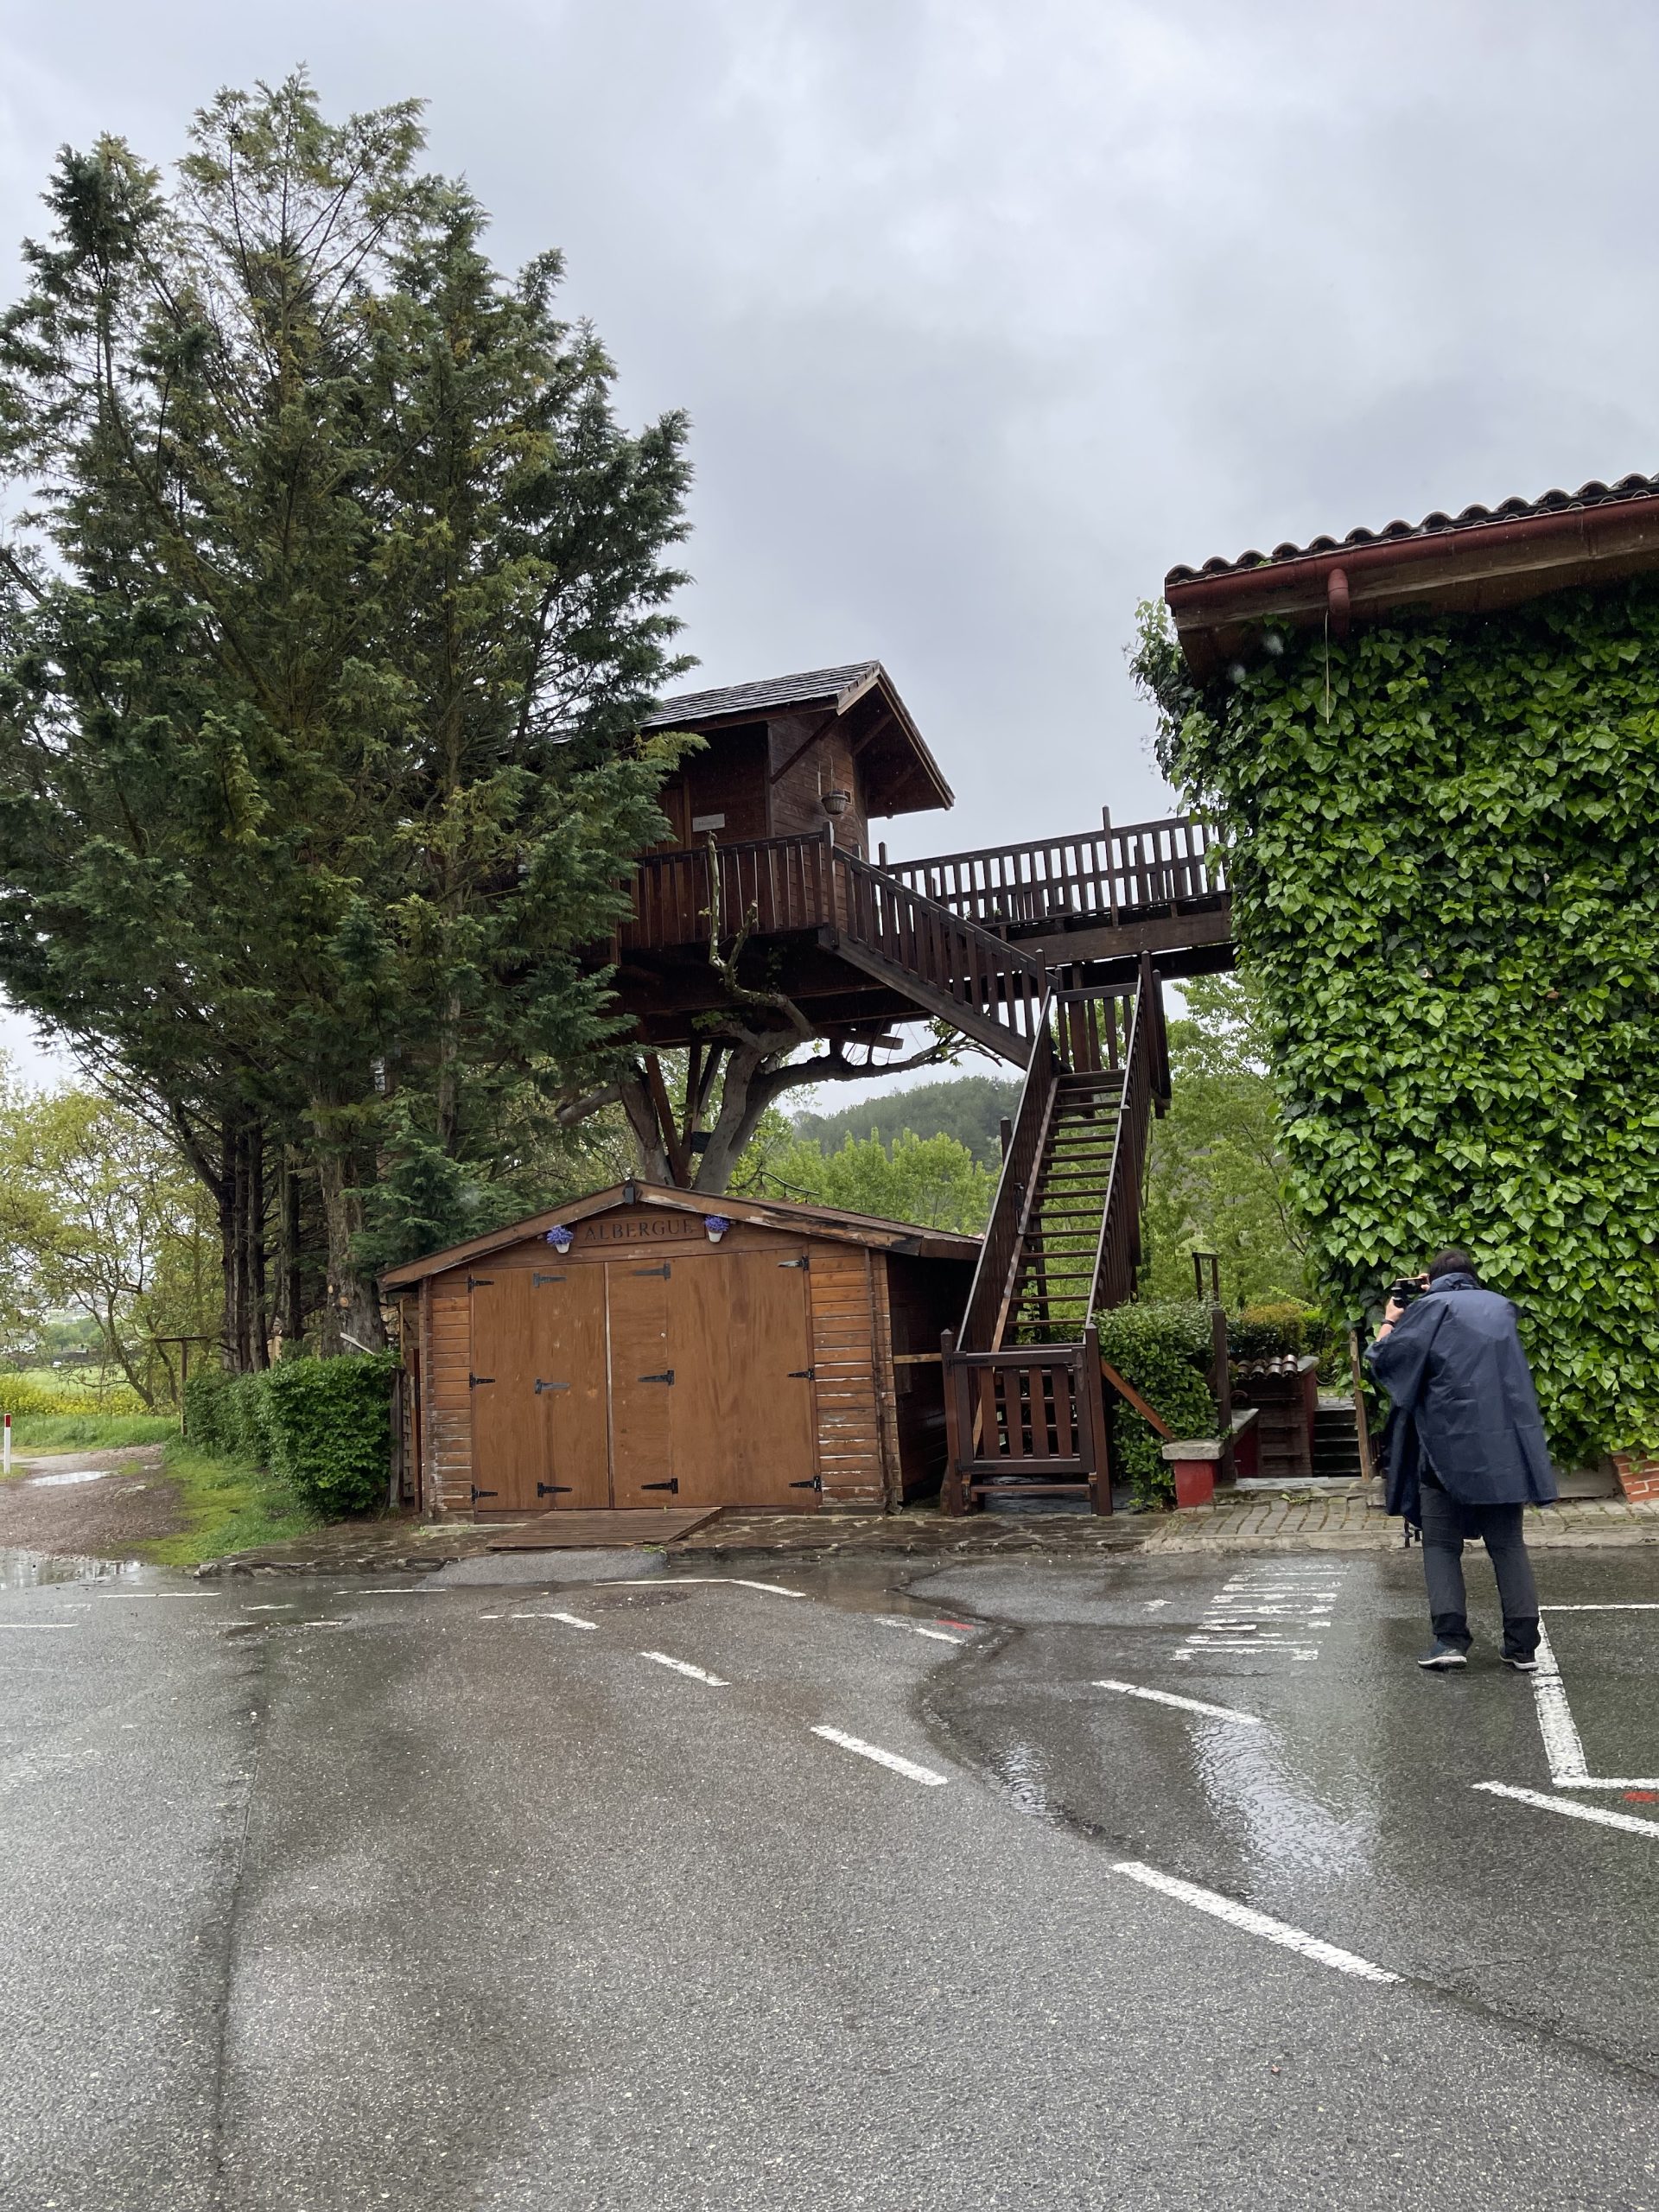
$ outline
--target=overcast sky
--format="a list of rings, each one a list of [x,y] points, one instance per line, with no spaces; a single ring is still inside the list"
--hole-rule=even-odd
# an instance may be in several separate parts
[[[1122,658],[1136,606],[1175,562],[1659,467],[1654,413],[1659,11],[1649,0],[1395,0],[1384,10],[1266,0],[7,0],[0,11],[0,281],[9,294],[55,149],[115,130],[158,163],[177,156],[188,112],[217,89],[308,64],[331,111],[425,97],[433,165],[464,175],[492,213],[504,263],[556,243],[568,255],[567,308],[594,319],[620,366],[620,406],[631,421],[685,406],[697,472],[685,639],[711,684],[875,655],[884,660],[958,792],[954,815],[909,817],[887,830],[895,855],[934,851],[1142,817],[1166,806]]]

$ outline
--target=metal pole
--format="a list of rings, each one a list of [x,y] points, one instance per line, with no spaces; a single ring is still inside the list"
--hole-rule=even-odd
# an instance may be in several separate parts
[[[10,1475],[12,1440],[12,1414],[7,1411],[3,1417],[3,1465],[0,1471],[5,1478]]]

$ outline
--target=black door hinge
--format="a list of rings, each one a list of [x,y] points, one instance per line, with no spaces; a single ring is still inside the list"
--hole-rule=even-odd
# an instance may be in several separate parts
[[[801,1370],[789,1370],[787,1379],[815,1379],[815,1369],[811,1366]]]
[[[664,1262],[661,1266],[632,1269],[631,1273],[637,1276],[659,1276],[665,1280],[671,1277],[671,1263]]]
[[[563,1274],[555,1273],[550,1274],[532,1271],[532,1287],[536,1287],[549,1283],[560,1282],[568,1279]]]
[[[542,1483],[538,1482],[537,1485],[537,1495],[540,1497],[560,1494],[568,1494],[572,1486]]]
[[[475,1504],[480,1498],[498,1496],[498,1492],[493,1490],[483,1490],[473,1485],[470,1493],[472,1501]]]
[[[638,1486],[643,1491],[664,1491],[677,1494],[679,1486],[677,1478],[671,1478],[667,1481],[642,1484]]]
[[[567,1382],[550,1382],[537,1378],[534,1388],[537,1395],[545,1392],[558,1392],[568,1391],[572,1386]]]
[[[467,1287],[470,1292],[480,1287],[493,1287],[494,1279],[475,1278],[469,1274],[467,1279]]]
[[[791,1483],[788,1486],[791,1488],[810,1489],[821,1492],[823,1487],[822,1478],[817,1475],[810,1479]]]
[[[810,1268],[810,1258],[807,1255],[785,1261],[777,1263],[780,1268],[806,1270]]]
[[[497,1379],[492,1376],[477,1375],[469,1372],[468,1380],[469,1389],[474,1389],[481,1384],[493,1384]]]
[[[639,1382],[658,1382],[671,1385],[675,1379],[675,1370],[671,1369],[661,1372],[642,1375],[636,1378]]]

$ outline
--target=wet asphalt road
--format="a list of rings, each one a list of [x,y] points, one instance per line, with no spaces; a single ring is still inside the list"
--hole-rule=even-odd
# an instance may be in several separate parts
[[[986,1565],[890,1589],[875,1567],[755,1576],[805,1594],[661,1578],[635,1589],[607,1580],[493,1587],[73,1583],[0,1592],[0,2200],[10,2212],[333,2212],[333,2208],[851,2208],[1358,2206],[1659,2208],[1659,2050],[1653,2007],[1658,1837],[1563,1815],[1561,1800],[1659,1821],[1647,1793],[1558,1786],[1533,1684],[1497,1669],[1489,1646],[1465,1678],[1423,1678],[1415,1560],[1366,1558]],[[1547,1611],[1565,1707],[1591,1777],[1659,1777],[1659,1576],[1640,1554],[1604,1551],[1541,1561],[1546,1606],[1654,1605],[1654,1611]],[[1363,1979],[1117,1872],[1129,1861],[1319,1940],[1398,1980]],[[935,1786],[813,1733],[827,1726],[945,1779]],[[1095,1687],[1103,1678],[1222,1707],[1209,1715]],[[1476,1790],[1486,1780],[1535,1792],[1544,1807]]]

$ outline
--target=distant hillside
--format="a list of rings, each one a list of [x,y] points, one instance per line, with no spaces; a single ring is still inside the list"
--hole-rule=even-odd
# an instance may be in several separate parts
[[[950,1078],[874,1098],[828,1115],[800,1114],[791,1124],[798,1137],[817,1141],[826,1154],[838,1150],[849,1135],[859,1140],[877,1137],[887,1149],[906,1129],[924,1139],[944,1134],[956,1138],[981,1162],[992,1167],[1000,1164],[999,1121],[1004,1116],[1012,1117],[1018,1102],[1021,1078],[973,1075]]]

